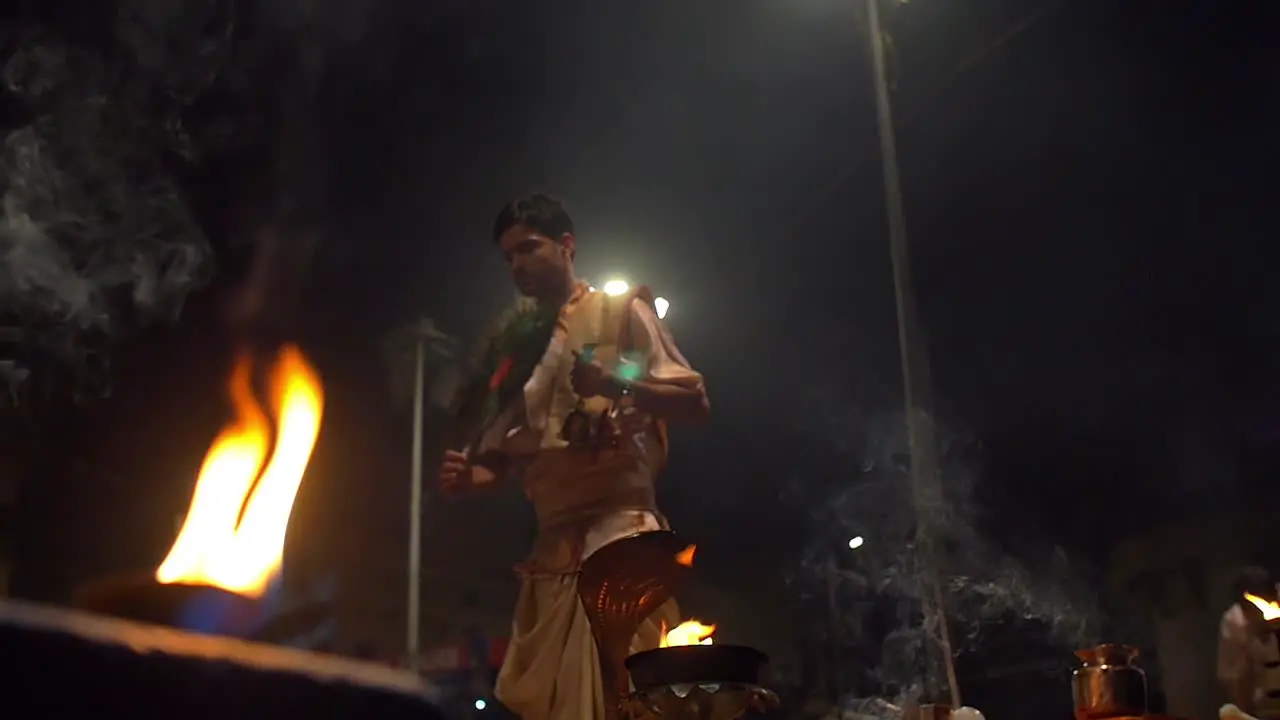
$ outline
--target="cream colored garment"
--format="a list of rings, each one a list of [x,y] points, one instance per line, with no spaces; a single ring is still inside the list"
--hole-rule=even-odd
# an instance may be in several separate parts
[[[635,338],[635,351],[646,357],[646,378],[653,381],[699,387],[703,382],[702,376],[692,369],[673,341],[669,332],[657,317],[651,306],[644,302],[633,300],[628,309]],[[536,434],[546,427],[548,418],[557,399],[558,375],[568,361],[567,354],[582,351],[580,340],[575,340],[573,331],[554,334],[542,359],[532,373],[524,388],[524,407],[527,417],[527,427]],[[592,291],[577,306],[575,310],[566,314],[565,321],[572,324],[585,321],[577,314],[596,312],[603,297],[599,291]]]
[[[1231,682],[1251,670],[1258,684],[1254,691],[1255,715],[1263,720],[1272,720],[1280,717],[1280,702],[1267,697],[1267,690],[1280,690],[1280,670],[1271,666],[1280,661],[1280,645],[1272,633],[1260,633],[1258,627],[1250,623],[1240,604],[1236,603],[1225,612],[1220,623],[1217,674],[1220,681]]]
[[[1235,603],[1223,614],[1220,625],[1217,671],[1218,680],[1226,682],[1236,680],[1247,672],[1261,650],[1257,645],[1256,635],[1250,628],[1240,603]]]
[[[577,592],[576,573],[526,573],[517,603],[510,643],[497,683],[496,697],[524,720],[597,720],[604,717],[604,698],[596,646]],[[564,503],[565,497],[544,500],[547,494],[530,492],[541,525],[533,559],[561,557],[565,552],[578,553],[577,561],[586,558],[608,543],[640,532],[665,527],[655,510],[601,505],[600,501],[610,496],[602,488],[620,487],[617,497],[636,498],[635,488],[647,488],[650,508],[654,470],[640,457],[589,467],[576,464],[570,451],[544,450],[529,468],[538,485],[573,489],[586,516],[573,512],[574,502]],[[700,386],[703,378],[691,369],[652,310],[645,302],[631,303],[636,350],[647,355],[646,380]],[[658,646],[661,623],[671,627],[679,622],[678,608],[673,600],[663,605],[639,630],[631,645],[634,652]],[[525,405],[533,427],[543,427],[551,407],[551,392],[541,390],[550,386],[548,382],[526,384]],[[565,347],[549,348],[545,361],[559,362]]]
[[[496,697],[523,720],[604,720],[604,695],[596,646],[585,613],[578,598],[575,576],[567,576],[527,580],[522,588],[517,605],[511,642],[496,684]],[[670,600],[640,627],[630,649],[635,652],[658,647],[661,623],[671,628],[680,621],[676,602]]]

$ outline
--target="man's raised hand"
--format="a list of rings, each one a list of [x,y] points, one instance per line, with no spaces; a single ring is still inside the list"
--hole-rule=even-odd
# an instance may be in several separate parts
[[[442,490],[447,494],[454,494],[471,488],[489,485],[495,482],[497,478],[496,471],[484,465],[472,463],[467,453],[453,450],[445,450],[438,474],[438,481]]]

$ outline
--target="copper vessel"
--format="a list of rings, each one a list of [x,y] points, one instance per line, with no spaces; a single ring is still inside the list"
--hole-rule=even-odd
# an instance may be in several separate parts
[[[622,538],[603,547],[584,561],[579,574],[579,594],[598,648],[606,700],[606,713],[609,718],[618,718],[622,702],[630,693],[630,678],[625,664],[632,640],[642,622],[671,597],[688,578],[690,568],[678,561],[677,556],[686,546],[670,531],[653,531]]]
[[[1083,664],[1073,672],[1072,683],[1076,720],[1097,720],[1126,717],[1141,717],[1147,713],[1147,690],[1145,673],[1135,663],[1139,651],[1130,645],[1104,644],[1075,652]]]

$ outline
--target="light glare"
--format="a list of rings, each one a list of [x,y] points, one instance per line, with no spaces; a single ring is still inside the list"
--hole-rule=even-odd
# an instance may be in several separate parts
[[[630,288],[629,284],[625,280],[617,279],[613,279],[606,282],[603,286],[603,290],[607,295],[614,296],[620,296],[626,294]]]
[[[864,543],[864,538],[861,536],[855,536],[848,541],[848,546],[850,550],[855,550],[861,547]]]
[[[483,699],[476,699],[474,702],[474,708],[478,711],[484,711],[487,707],[487,702]]]
[[[668,312],[670,305],[669,301],[661,296],[654,299],[654,306],[658,319],[664,319]]]

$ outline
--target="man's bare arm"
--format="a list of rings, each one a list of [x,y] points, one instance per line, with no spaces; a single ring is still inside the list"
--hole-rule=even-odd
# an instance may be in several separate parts
[[[665,383],[648,380],[641,380],[630,384],[630,391],[638,410],[670,423],[681,424],[698,424],[706,421],[709,416],[710,404],[703,385],[693,386]],[[624,386],[619,383],[612,395],[614,400],[621,397]]]
[[[617,400],[625,386],[631,393],[638,410],[670,423],[679,424],[697,424],[708,420],[710,407],[704,384],[699,374],[692,370],[677,348],[674,341],[648,303],[633,301],[630,306],[630,347],[648,359],[649,373],[624,386],[620,384],[614,388],[613,399]]]

